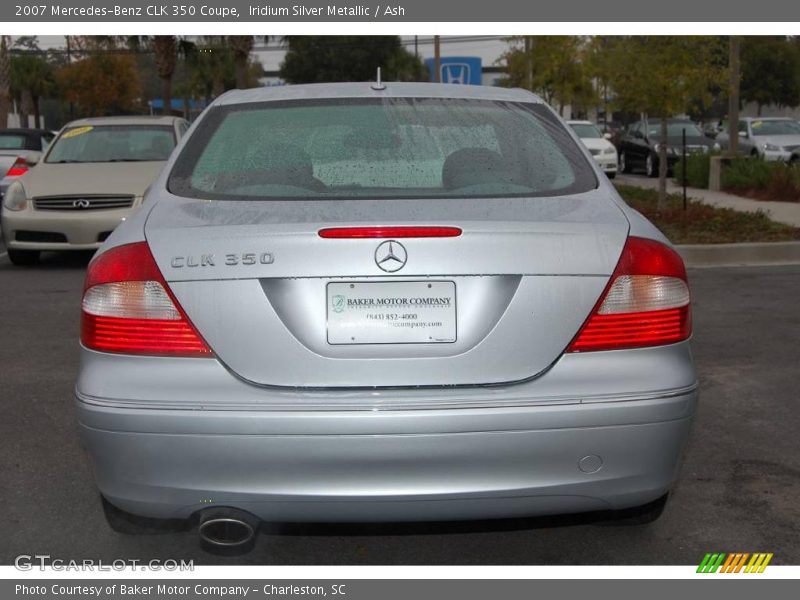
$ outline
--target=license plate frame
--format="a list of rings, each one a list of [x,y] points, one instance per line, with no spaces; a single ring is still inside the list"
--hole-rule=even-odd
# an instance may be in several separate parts
[[[440,344],[455,343],[457,339],[457,291],[455,282],[450,280],[405,280],[401,281],[341,281],[329,282],[326,286],[326,318],[327,340],[330,345],[367,345]]]

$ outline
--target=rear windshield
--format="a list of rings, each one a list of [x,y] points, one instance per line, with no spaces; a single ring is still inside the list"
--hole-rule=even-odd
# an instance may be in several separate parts
[[[210,199],[359,198],[489,197],[567,194],[593,189],[598,183],[583,154],[560,122],[542,105],[454,99],[392,98],[253,103],[214,108],[198,125],[176,163],[167,185],[172,193],[186,197]]]
[[[80,126],[66,129],[53,144],[45,162],[52,163],[80,163],[166,161],[175,145],[175,136],[172,126],[126,125],[103,125],[101,126]]]
[[[0,134],[0,149],[21,149],[25,148],[26,142],[26,137],[22,135],[8,134]]]
[[[686,135],[690,137],[700,137],[704,134],[692,123],[688,122],[672,122],[667,124],[667,137],[681,137],[685,129]],[[649,123],[648,136],[654,138],[659,138],[661,134],[660,123],[656,121]]]

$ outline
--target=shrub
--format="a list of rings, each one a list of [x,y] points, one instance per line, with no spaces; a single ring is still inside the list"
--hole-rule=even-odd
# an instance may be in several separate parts
[[[794,201],[800,201],[800,167],[796,166],[791,166],[780,163],[771,170],[771,174],[767,184],[766,191],[769,198],[777,200]]]
[[[710,158],[715,154],[701,153],[687,155],[686,166],[686,171],[687,185],[693,187],[707,189],[709,180]],[[681,159],[676,164],[674,170],[674,179],[678,185],[682,185],[683,181],[683,160]]]
[[[722,178],[722,185],[723,189],[745,193],[760,199],[769,200],[800,201],[800,165],[790,165],[780,162],[768,162],[759,158],[749,157],[733,159],[728,166],[723,169]]]
[[[745,158],[737,158],[733,159],[723,168],[722,177],[722,189],[743,191],[759,189],[766,189],[769,180],[771,175],[771,168],[774,163],[770,163],[759,158],[751,157]]]

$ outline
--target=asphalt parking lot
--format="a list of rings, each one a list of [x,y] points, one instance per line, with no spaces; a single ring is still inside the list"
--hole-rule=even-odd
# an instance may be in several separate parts
[[[610,527],[584,518],[557,518],[450,524],[344,525],[269,525],[249,555],[225,559],[203,553],[192,531],[139,536],[120,536],[106,526],[87,458],[77,440],[72,390],[77,370],[78,309],[87,255],[44,255],[41,266],[25,269],[12,267],[0,244],[0,299],[2,306],[0,357],[0,490],[4,508],[0,563],[10,564],[18,554],[44,554],[63,559],[195,559],[195,563],[290,564],[697,564],[708,551],[775,552],[774,564],[800,563],[800,406],[797,380],[800,369],[800,266],[693,270],[690,275],[694,295],[695,353],[701,379],[701,403],[678,484],[661,520],[647,527]]]

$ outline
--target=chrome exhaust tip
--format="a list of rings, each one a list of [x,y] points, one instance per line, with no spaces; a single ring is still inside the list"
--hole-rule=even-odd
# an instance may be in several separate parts
[[[259,520],[247,512],[231,508],[214,508],[203,511],[200,515],[198,531],[202,546],[207,550],[214,553],[246,553],[254,546]]]

